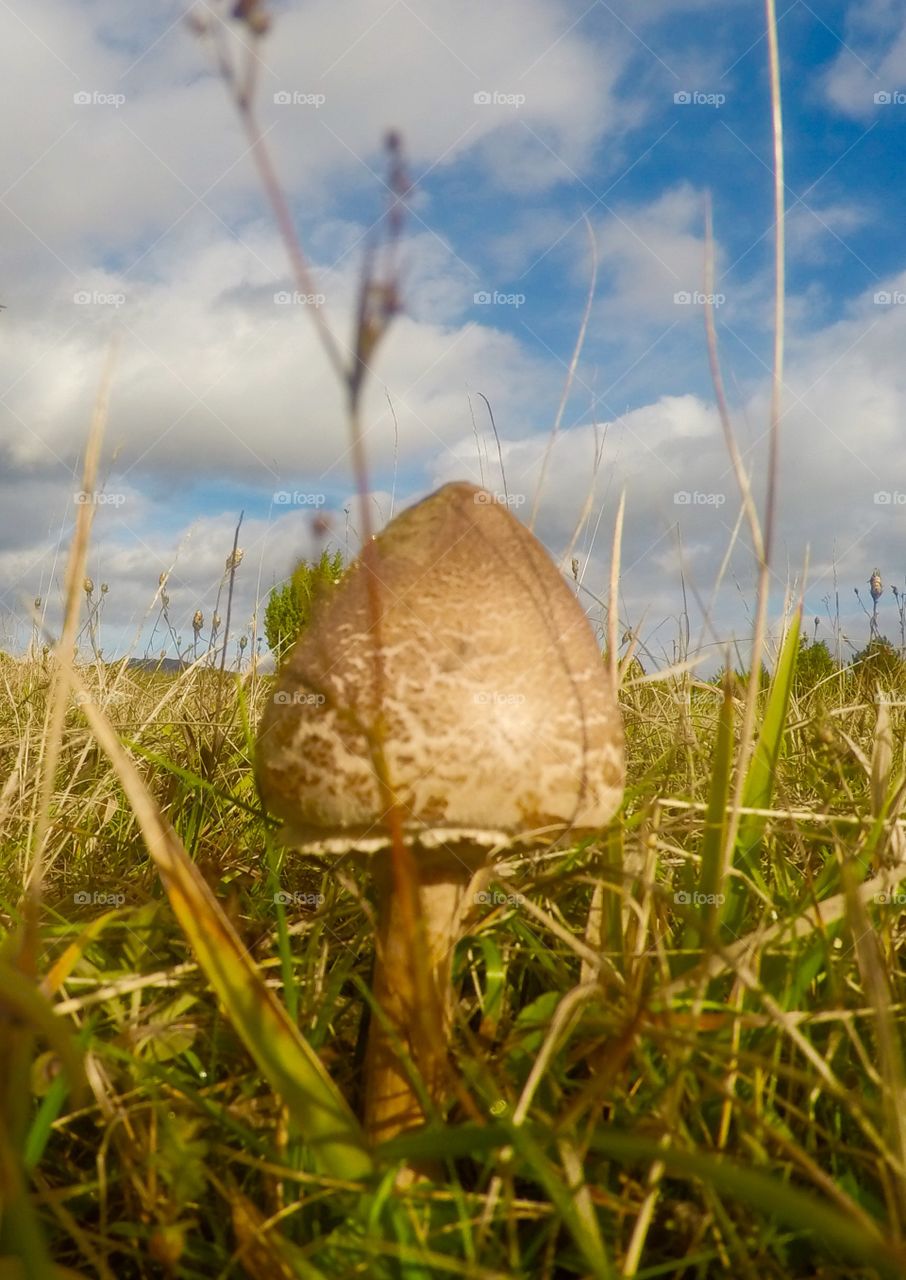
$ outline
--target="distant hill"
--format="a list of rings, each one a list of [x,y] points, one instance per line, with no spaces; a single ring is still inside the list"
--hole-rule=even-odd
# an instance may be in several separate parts
[[[151,673],[178,674],[188,669],[191,664],[181,659],[170,657],[132,657],[127,660],[126,669]],[[274,670],[274,662],[273,655],[267,653],[257,662],[257,669],[260,674],[271,674]],[[24,657],[0,650],[0,662],[6,660],[17,664],[28,660]],[[123,659],[113,659],[103,665],[110,667],[118,666]],[[77,666],[90,667],[95,665],[94,660],[78,662]],[[202,669],[219,671],[219,656],[213,667]],[[235,667],[228,666],[226,674],[235,675]]]
[[[126,664],[127,669],[170,674],[176,674],[186,669],[189,664],[178,658],[148,658],[133,658],[129,659]]]

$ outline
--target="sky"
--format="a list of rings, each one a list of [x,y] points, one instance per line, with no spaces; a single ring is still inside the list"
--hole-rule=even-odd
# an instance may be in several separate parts
[[[49,633],[56,633],[88,431],[109,351],[116,350],[89,560],[105,657],[191,648],[196,609],[204,645],[241,512],[232,646],[297,560],[331,548],[355,555],[361,524],[341,388],[320,343],[313,312],[348,346],[367,245],[387,228],[386,133],[399,132],[411,187],[399,249],[402,308],[373,359],[361,409],[373,526],[450,479],[482,483],[530,521],[566,574],[577,557],[580,600],[600,626],[618,501],[625,490],[619,628],[637,632],[646,667],[675,659],[685,633],[707,667],[751,634],[755,576],[752,549],[717,410],[705,336],[706,200],[713,204],[714,314],[734,433],[760,507],[764,505],[773,338],[774,220],[768,57],[763,6],[742,0],[596,1],[297,0],[269,6],[270,31],[258,41],[223,8],[169,3],[126,9],[110,0],[45,0],[0,8],[7,126],[0,141],[0,524],[0,646],[19,652],[31,637],[34,599]],[[777,625],[787,592],[804,585],[807,628],[848,654],[868,640],[868,577],[881,569],[880,630],[901,641],[894,587],[904,588],[906,497],[906,251],[903,210],[906,121],[906,0],[779,2],[787,244],[786,343],[779,444],[780,478],[769,609]],[[294,276],[234,102],[218,68],[218,49],[235,68],[254,63],[254,111],[315,283],[310,293]],[[160,574],[166,573],[172,633],[158,619]]]

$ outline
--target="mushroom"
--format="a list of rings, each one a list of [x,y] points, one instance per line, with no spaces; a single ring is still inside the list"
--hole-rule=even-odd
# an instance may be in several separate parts
[[[381,1141],[423,1122],[424,1112],[399,1050],[404,1049],[415,1062],[432,1104],[442,1104],[449,1079],[445,1045],[452,1007],[450,965],[462,900],[472,876],[500,852],[548,845],[564,835],[593,834],[610,820],[620,803],[624,778],[622,725],[608,672],[589,622],[543,546],[503,503],[472,484],[452,482],[399,515],[368,545],[330,596],[324,598],[280,673],[260,725],[256,770],[264,802],[285,824],[284,839],[291,847],[369,857],[375,875],[377,927],[374,996],[383,1016],[372,1017],[366,1061],[364,1121],[372,1140]],[[421,999],[428,983],[436,1006],[433,1024]]]

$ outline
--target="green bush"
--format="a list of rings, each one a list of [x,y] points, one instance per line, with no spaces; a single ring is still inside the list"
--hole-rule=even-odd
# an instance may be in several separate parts
[[[310,621],[315,602],[325,589],[331,589],[340,579],[345,569],[341,551],[330,553],[324,550],[317,562],[300,561],[287,582],[271,590],[265,610],[264,621],[266,639],[279,664],[284,660],[294,642]]]
[[[885,637],[879,636],[872,639],[864,649],[855,654],[850,669],[850,683],[864,696],[873,698],[878,686],[888,692],[901,691],[906,687],[906,664],[898,649]]]
[[[805,635],[801,639],[795,676],[795,686],[798,692],[814,689],[821,682],[840,671],[825,641],[809,641]]]
[[[738,696],[743,696],[750,677],[750,668],[735,668],[732,673],[736,692]],[[766,664],[762,661],[761,668],[760,690],[767,690],[771,682],[771,673]],[[722,688],[725,679],[727,668],[722,666],[708,682]]]

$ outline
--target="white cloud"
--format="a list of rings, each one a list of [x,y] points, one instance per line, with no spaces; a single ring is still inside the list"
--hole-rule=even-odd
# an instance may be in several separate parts
[[[317,114],[324,131],[303,153],[305,165],[317,170],[334,165],[338,154],[372,163],[381,126],[402,128],[414,166],[445,164],[498,134],[522,143],[521,125],[537,131],[570,168],[585,166],[596,140],[616,127],[621,108],[613,89],[628,56],[625,41],[591,42],[568,4],[502,0],[489,15],[486,5],[470,0],[452,7],[440,0],[430,0],[416,10],[405,4],[377,6],[364,0],[340,8],[325,0],[279,17],[279,33],[263,47],[263,57],[284,92],[322,92],[327,99]],[[506,185],[511,176],[505,149],[491,148],[482,179]],[[301,109],[288,120],[285,108],[277,131],[282,144],[297,147],[296,128],[306,128]],[[543,182],[543,146],[535,146],[539,182]],[[513,165],[512,176],[526,179],[522,162]],[[475,101],[476,94],[490,96],[491,101]]]
[[[878,119],[880,112],[903,114],[906,110],[906,28],[901,7],[882,2],[850,6],[840,48],[823,79],[826,99],[841,112],[867,122]]]
[[[600,306],[607,318],[628,317],[650,323],[683,323],[700,311],[690,303],[678,306],[675,295],[702,292],[705,255],[703,195],[685,182],[643,205],[617,204],[613,214],[601,215],[596,228],[601,277],[603,282]],[[718,242],[715,249],[715,277],[718,288],[725,287],[720,276],[725,257]]]
[[[853,257],[858,255],[848,246],[854,232],[862,231],[872,220],[872,212],[857,201],[837,201],[826,203],[809,195],[805,203],[795,203],[787,213],[785,231],[789,260],[797,265],[825,263],[836,259],[840,245],[848,248]]]
[[[253,486],[272,488],[280,476],[331,478],[335,485],[349,472],[342,395],[318,342],[308,306],[274,301],[293,287],[288,277],[268,276],[281,257],[275,238],[256,235],[239,244],[222,238],[167,261],[167,277],[137,285],[99,271],[80,280],[86,303],[60,297],[58,333],[50,342],[43,327],[11,324],[12,339],[0,353],[0,376],[8,387],[6,420],[0,419],[0,436],[17,466],[74,465],[82,446],[110,333],[122,326],[108,434],[110,448],[118,447],[117,468],[130,476],[167,475],[177,484],[224,475],[243,476]],[[472,305],[474,285],[456,259],[446,259],[435,238],[423,235],[403,251],[416,308],[427,318],[399,317],[378,354],[363,416],[373,465],[387,465],[395,444],[388,394],[397,414],[400,446],[411,459],[444,446],[468,421],[468,388],[477,387],[490,397],[503,417],[525,418],[545,378],[512,337],[494,328],[494,308]],[[349,335],[359,265],[350,257],[344,272],[315,271],[326,297],[325,312],[338,335]]]
[[[10,268],[3,282],[5,339],[0,364],[6,407],[0,419],[0,443],[16,468],[58,475],[75,468],[110,333],[123,327],[108,437],[128,478],[166,476],[177,485],[223,472],[266,486],[288,472],[323,473],[346,454],[341,396],[302,307],[275,307],[273,294],[288,286],[283,245],[257,218],[263,199],[234,111],[201,43],[189,35],[175,4],[165,11],[165,25],[128,23],[109,4],[77,13],[59,4],[23,19],[7,8],[0,19],[9,61],[7,92],[20,106],[21,125],[3,136],[3,170],[11,178],[1,211]],[[380,213],[382,189],[370,172],[385,124],[403,125],[411,170],[472,157],[474,180],[507,185],[507,153],[513,158],[511,179],[524,187],[534,162],[493,139],[542,137],[573,169],[583,167],[602,134],[619,128],[614,86],[627,54],[617,43],[595,46],[566,5],[508,2],[496,7],[492,23],[481,4],[376,7],[364,1],[342,10],[324,2],[277,14],[273,35],[261,44],[257,97],[287,193],[300,199],[303,222],[322,214],[328,195],[364,183]],[[400,320],[380,354],[366,412],[369,448],[377,467],[391,460],[395,434],[382,383],[397,409],[400,445],[413,457],[445,447],[468,420],[468,388],[488,393],[503,419],[527,421],[545,380],[541,367],[495,324],[501,313],[475,310],[471,297],[487,282],[430,228],[432,208],[423,191],[414,195],[406,282],[411,318]],[[327,218],[314,238],[318,281],[340,338],[348,336],[366,222]],[[274,103],[275,93],[324,93],[323,106]],[[477,92],[519,95],[520,104],[474,102]],[[538,161],[535,185],[548,182]]]
[[[258,108],[283,181],[312,214],[323,210],[328,181],[343,177],[373,187],[384,166],[379,154],[385,129],[401,127],[414,175],[474,152],[482,161],[481,180],[506,186],[510,177],[523,189],[536,167],[536,184],[547,184],[547,147],[563,158],[560,177],[586,165],[598,140],[618,127],[623,108],[614,91],[628,54],[619,41],[591,42],[566,3],[507,0],[495,6],[493,22],[477,0],[451,7],[438,0],[424,4],[377,6],[367,0],[340,7],[323,0],[277,14],[272,35],[259,45]],[[232,223],[262,199],[238,120],[203,41],[192,38],[183,22],[153,30],[123,32],[121,15],[109,17],[110,27],[91,26],[98,13],[55,2],[22,17],[8,7],[0,12],[0,35],[6,54],[5,96],[16,105],[17,125],[3,136],[3,171],[6,176],[4,231],[7,246],[34,267],[74,277],[100,254],[123,253],[124,263],[184,219],[215,230],[219,219]],[[491,139],[504,135],[524,150],[527,127],[545,140],[511,163]],[[324,96],[321,106],[273,102],[280,93]],[[481,92],[525,99],[518,105],[474,103]]]

